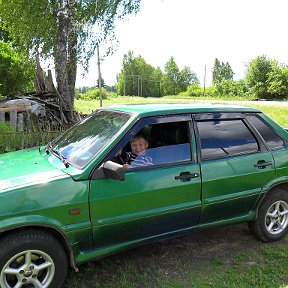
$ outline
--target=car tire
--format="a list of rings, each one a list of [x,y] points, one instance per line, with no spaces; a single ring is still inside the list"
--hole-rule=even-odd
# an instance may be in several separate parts
[[[30,229],[32,230],[20,231],[8,235],[0,240],[0,288],[21,287],[30,287],[61,288],[67,273],[68,265],[67,256],[61,244],[51,235],[43,231],[36,230]]]
[[[260,240],[265,242],[269,242],[278,241],[286,235],[288,231],[288,192],[284,190],[280,189],[275,189],[268,194],[263,200],[258,209],[257,218],[253,222],[249,222],[248,226],[251,232]]]

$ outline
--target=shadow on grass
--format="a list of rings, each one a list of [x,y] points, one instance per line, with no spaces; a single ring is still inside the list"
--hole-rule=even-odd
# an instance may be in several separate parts
[[[236,225],[204,230],[184,236],[147,245],[80,266],[80,273],[75,273],[70,270],[64,288],[73,287],[82,288],[153,288],[220,287],[262,287],[286,287],[288,283],[287,269],[288,265],[288,238],[276,244],[264,244],[256,240],[250,233],[245,223]]]

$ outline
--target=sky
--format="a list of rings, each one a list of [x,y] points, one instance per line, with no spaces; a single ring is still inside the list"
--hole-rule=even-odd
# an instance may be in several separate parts
[[[116,35],[118,42],[118,46],[114,54],[103,59],[101,63],[101,73],[106,84],[111,85],[116,84],[116,75],[121,72],[123,56],[131,49],[136,57],[140,55],[153,67],[160,67],[163,72],[166,62],[173,56],[180,70],[185,66],[189,67],[196,73],[201,85],[204,85],[204,74],[206,64],[206,86],[211,85],[212,75],[212,70],[215,58],[230,64],[234,72],[234,80],[243,79],[245,74],[245,68],[251,59],[263,54],[282,63],[288,64],[288,23],[287,19],[288,5],[288,0],[164,0],[143,0],[139,14],[127,16],[124,20],[116,22]],[[78,69],[76,87],[95,85],[98,74],[96,57],[91,59],[89,73],[82,77],[83,69]],[[100,46],[100,53],[105,48]]]

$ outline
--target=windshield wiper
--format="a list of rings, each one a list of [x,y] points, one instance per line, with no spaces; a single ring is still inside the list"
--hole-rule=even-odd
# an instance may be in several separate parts
[[[51,142],[46,146],[46,152],[47,154],[51,153],[59,158],[62,162],[67,169],[69,166],[69,164],[64,156],[58,151],[54,149],[53,148]]]

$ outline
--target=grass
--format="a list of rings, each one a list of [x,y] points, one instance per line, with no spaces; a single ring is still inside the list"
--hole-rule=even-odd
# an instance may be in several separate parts
[[[284,102],[283,101],[284,105],[278,105],[272,104],[272,105],[268,102],[250,101],[246,101],[242,98],[238,97],[233,101],[229,100],[232,98],[220,99],[208,97],[198,99],[200,98],[191,98],[176,96],[168,96],[160,98],[150,98],[122,96],[123,97],[115,97],[103,100],[103,106],[107,106],[119,104],[133,104],[156,103],[193,103],[206,102],[243,105],[257,108],[262,111],[270,117],[276,122],[282,126],[288,127],[288,102]],[[75,109],[80,112],[87,114],[100,107],[99,100],[92,100],[88,101],[82,100],[75,100]]]
[[[206,231],[196,232],[189,235],[144,246],[94,262],[80,266],[80,273],[69,272],[64,288],[93,288],[206,288],[210,287],[221,288],[284,288],[288,288],[288,258],[287,254],[288,242],[287,238],[277,244],[264,244],[259,242],[252,236],[248,232],[245,225],[241,224],[226,228],[216,228]]]
[[[286,273],[288,264],[287,249],[287,245],[279,244],[274,246],[264,245],[253,251],[236,254],[233,258],[233,264],[231,265],[209,263],[201,268],[205,268],[205,273],[198,271],[193,272],[190,274],[190,278],[192,286],[202,288],[210,287],[245,288],[249,287],[253,288],[288,287],[288,274]]]

